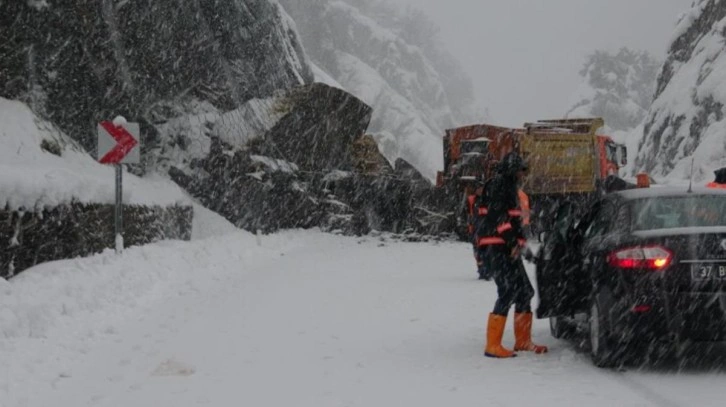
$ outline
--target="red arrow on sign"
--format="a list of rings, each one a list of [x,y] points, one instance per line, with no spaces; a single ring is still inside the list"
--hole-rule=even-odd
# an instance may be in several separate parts
[[[99,123],[117,143],[117,145],[102,157],[99,162],[103,164],[118,164],[139,142],[127,130],[120,126],[115,126],[111,121],[103,121]]]

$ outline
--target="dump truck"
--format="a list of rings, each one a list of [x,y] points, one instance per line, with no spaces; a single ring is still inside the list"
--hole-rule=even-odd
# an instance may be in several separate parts
[[[509,152],[516,151],[529,163],[530,171],[522,187],[530,197],[532,212],[532,228],[534,233],[548,227],[546,215],[552,206],[563,198],[590,199],[602,193],[603,181],[610,175],[618,175],[619,169],[626,164],[627,152],[624,145],[616,144],[611,137],[596,133],[605,125],[602,118],[543,120],[524,124],[523,128],[510,128],[485,124],[474,125],[447,130],[443,141],[444,151],[444,170],[437,174],[437,187],[444,188],[457,199],[458,233],[465,236],[466,214],[465,197],[472,193],[494,174],[497,163]]]

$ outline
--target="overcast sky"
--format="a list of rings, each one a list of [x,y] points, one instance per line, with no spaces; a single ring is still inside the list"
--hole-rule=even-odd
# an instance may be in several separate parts
[[[597,49],[616,50],[622,46],[649,51],[661,61],[664,57],[679,14],[689,9],[693,0],[387,0],[395,3],[413,5],[425,11],[441,28],[441,36],[445,46],[458,58],[474,80],[475,90],[481,105],[489,110],[491,120],[495,123],[510,126],[518,126],[526,121],[561,116],[568,110],[571,96],[581,82],[579,72],[587,55]]]

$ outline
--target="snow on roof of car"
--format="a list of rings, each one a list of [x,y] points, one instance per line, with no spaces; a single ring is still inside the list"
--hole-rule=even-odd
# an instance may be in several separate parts
[[[621,191],[615,193],[627,200],[649,198],[686,196],[694,194],[695,195],[721,195],[726,196],[726,189],[720,189],[708,188],[701,186],[694,186],[691,193],[687,188],[667,186],[663,187],[639,188]]]
[[[642,238],[648,238],[674,235],[688,235],[712,233],[717,234],[726,233],[726,226],[709,226],[705,227],[701,226],[697,227],[693,226],[691,227],[686,227],[670,228],[646,230],[639,230],[633,231],[633,235]]]

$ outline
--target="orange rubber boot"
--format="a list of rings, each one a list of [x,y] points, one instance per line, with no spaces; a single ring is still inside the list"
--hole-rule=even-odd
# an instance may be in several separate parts
[[[502,340],[507,317],[491,313],[489,316],[487,330],[487,341],[485,349],[485,356],[497,358],[508,358],[516,356],[514,352],[502,346]]]
[[[548,349],[546,346],[534,344],[531,339],[532,319],[532,315],[531,311],[526,313],[515,313],[514,323],[515,341],[514,351],[531,351],[537,354],[547,353]]]

